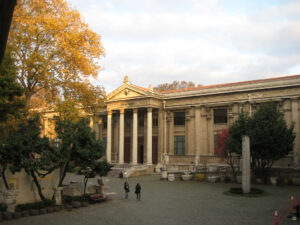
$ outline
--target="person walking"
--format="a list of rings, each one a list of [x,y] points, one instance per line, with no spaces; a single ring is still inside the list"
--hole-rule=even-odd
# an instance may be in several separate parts
[[[138,200],[140,200],[141,188],[140,184],[138,182],[135,188],[135,192]]]
[[[129,185],[127,181],[125,181],[124,185],[125,195],[125,199],[128,199],[128,193],[130,192]]]

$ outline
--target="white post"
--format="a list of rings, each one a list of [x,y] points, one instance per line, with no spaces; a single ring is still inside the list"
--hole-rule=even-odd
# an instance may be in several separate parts
[[[134,109],[133,112],[133,140],[132,157],[132,164],[135,165],[137,164],[137,153],[138,137],[138,109]]]
[[[242,139],[242,189],[244,194],[246,194],[250,193],[250,177],[251,179],[250,172],[250,141],[249,136],[243,136]]]
[[[152,108],[148,108],[147,115],[147,164],[150,165],[152,164]]]
[[[107,114],[107,145],[106,154],[106,158],[109,163],[111,162],[111,146],[112,140],[111,142],[112,134],[111,136],[112,132],[112,111],[108,111]]]
[[[119,164],[124,164],[124,109],[121,109],[120,112],[120,124],[119,129],[120,127],[119,132]]]

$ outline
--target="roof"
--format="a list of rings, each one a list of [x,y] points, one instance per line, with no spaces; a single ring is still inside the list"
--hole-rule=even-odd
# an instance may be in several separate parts
[[[178,92],[182,92],[189,91],[205,89],[210,88],[220,87],[233,86],[240,85],[257,83],[264,82],[280,80],[283,80],[295,78],[300,78],[300,75],[293,75],[289,76],[279,77],[262,79],[246,81],[236,82],[221,84],[212,85],[202,86],[189,88],[170,90],[162,91],[159,93],[164,94]]]

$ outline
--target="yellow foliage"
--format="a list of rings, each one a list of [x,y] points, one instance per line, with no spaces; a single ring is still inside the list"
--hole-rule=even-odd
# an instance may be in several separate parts
[[[26,99],[28,104],[33,95],[41,89],[51,90],[58,89],[64,91],[65,85],[74,82],[81,83],[83,78],[92,76],[96,77],[100,68],[97,62],[100,57],[104,55],[104,49],[100,41],[100,36],[91,30],[85,22],[81,18],[79,12],[73,9],[64,0],[19,0],[15,10],[9,40],[9,46],[16,61],[16,65],[18,70],[18,78],[25,90]]]

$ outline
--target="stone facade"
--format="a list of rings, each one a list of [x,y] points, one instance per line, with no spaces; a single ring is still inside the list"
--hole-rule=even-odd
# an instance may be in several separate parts
[[[294,122],[296,136],[294,152],[276,164],[280,166],[295,168],[300,167],[300,138],[299,134],[300,124],[299,104],[300,96],[300,75],[283,77],[200,87],[180,90],[157,92],[153,91],[152,87],[144,88],[131,84],[127,76],[120,87],[108,95],[105,109],[93,117],[93,126],[99,138],[107,142],[106,158],[110,162],[117,164],[139,164],[156,165],[165,164],[181,166],[211,164],[220,162],[214,155],[214,147],[217,133],[226,128],[238,117],[239,112],[243,109],[251,114],[258,108],[260,103],[274,100],[278,105],[279,110],[283,113],[288,125]]]

